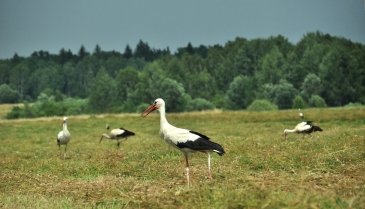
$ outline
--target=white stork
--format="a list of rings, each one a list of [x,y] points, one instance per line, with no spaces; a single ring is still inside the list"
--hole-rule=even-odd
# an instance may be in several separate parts
[[[60,156],[61,154],[61,145],[65,145],[64,154],[63,158],[65,159],[66,157],[66,151],[68,142],[70,141],[71,135],[67,128],[67,117],[64,117],[63,120],[63,127],[62,131],[59,132],[57,136],[57,144],[59,148],[60,152]]]
[[[113,129],[107,134],[108,133],[103,133],[100,139],[99,143],[101,143],[102,140],[104,136],[105,137],[109,139],[116,140],[118,148],[120,147],[120,143],[125,140],[130,136],[136,135],[135,134],[135,133],[131,131],[127,130],[123,128],[119,128],[117,129]],[[107,131],[108,130],[110,129],[110,128],[108,124],[106,126]]]
[[[185,158],[186,166],[186,174],[188,186],[190,185],[189,170],[189,165],[188,158],[190,154],[197,151],[207,153],[208,157],[208,172],[210,179],[211,177],[210,153],[214,152],[222,156],[225,152],[222,146],[210,140],[210,138],[204,135],[197,132],[185,129],[175,127],[168,122],[166,118],[165,111],[165,103],[163,99],[159,98],[154,101],[154,103],[147,108],[142,114],[143,117],[147,116],[151,111],[158,110],[160,114],[160,135],[163,140],[169,144],[183,152]]]
[[[313,132],[320,131],[324,131],[318,126],[316,126],[312,124],[312,121],[305,121],[296,125],[294,129],[286,129],[284,130],[284,134],[285,140],[288,133],[294,133],[303,134],[303,138],[304,136],[304,134],[309,134]]]
[[[304,115],[301,110],[300,108],[298,109],[299,113],[299,116],[303,122],[304,119]]]

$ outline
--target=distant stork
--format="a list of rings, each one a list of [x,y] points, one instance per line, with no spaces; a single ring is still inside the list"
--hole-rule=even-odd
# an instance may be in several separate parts
[[[225,152],[222,146],[217,143],[210,141],[210,138],[200,133],[193,131],[176,127],[170,124],[167,120],[165,114],[165,103],[163,99],[159,98],[154,101],[154,103],[147,108],[142,114],[143,117],[147,116],[151,111],[158,110],[160,114],[160,135],[163,140],[175,148],[179,149],[183,153],[185,157],[186,167],[186,174],[188,186],[190,185],[189,170],[189,165],[188,158],[190,154],[197,151],[207,153],[208,157],[208,172],[210,179],[211,177],[210,154],[212,152],[218,153],[217,154],[222,156]]]
[[[304,115],[301,110],[300,108],[298,109],[299,113],[299,116],[303,122],[304,119]]]
[[[65,160],[66,156],[66,151],[68,142],[70,141],[71,135],[67,128],[67,117],[64,117],[63,120],[63,127],[62,131],[59,132],[57,136],[57,144],[59,148],[60,152],[60,156],[61,154],[61,145],[65,145],[64,153],[63,157]]]
[[[320,131],[324,131],[318,126],[316,126],[312,124],[312,121],[305,121],[296,125],[294,129],[286,129],[284,130],[284,134],[285,140],[288,133],[294,133],[303,134],[303,138],[304,138],[304,134],[309,134],[313,132]]]
[[[116,128],[118,129],[113,129],[107,134],[108,133],[103,133],[100,139],[99,143],[101,143],[102,140],[104,136],[105,137],[112,140],[116,140],[118,148],[120,147],[120,143],[125,140],[130,136],[136,135],[135,134],[135,133],[131,131],[127,130],[123,128]],[[110,128],[110,127],[107,123],[106,128],[108,131]]]

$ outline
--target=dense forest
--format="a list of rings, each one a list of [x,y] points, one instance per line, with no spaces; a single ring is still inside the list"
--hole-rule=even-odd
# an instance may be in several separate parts
[[[0,59],[0,103],[25,103],[23,107],[15,107],[9,116],[10,118],[87,113],[118,112],[134,112],[139,111],[156,98],[161,97],[166,99],[168,111],[173,112],[188,111],[218,108],[235,110],[265,107],[277,109],[336,106],[365,103],[365,45],[316,31],[307,34],[296,44],[290,43],[287,38],[280,35],[267,38],[247,39],[239,37],[222,45],[204,46],[194,46],[190,43],[172,53],[169,49],[155,49],[150,47],[148,43],[140,40],[133,50],[128,44],[122,51],[105,51],[98,45],[90,52],[82,44],[77,54],[62,48],[57,55],[45,51],[35,51],[28,57],[21,57],[16,54],[10,59]]]

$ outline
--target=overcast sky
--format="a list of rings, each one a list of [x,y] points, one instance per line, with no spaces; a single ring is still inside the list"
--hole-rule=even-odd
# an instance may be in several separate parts
[[[355,42],[365,43],[365,9],[364,0],[128,0],[0,0],[0,58],[11,58],[16,52],[21,56],[29,56],[33,51],[44,50],[57,54],[61,48],[70,49],[76,54],[82,44],[92,53],[97,43],[104,50],[115,50],[123,52],[128,43],[133,49],[139,40],[147,42],[151,47],[160,49],[168,47],[173,51],[180,47],[186,46],[189,41],[195,46],[204,45],[224,44],[228,41],[240,37],[251,39],[256,38],[265,38],[280,34],[286,37],[293,43],[299,41],[306,33],[317,31],[347,38]]]

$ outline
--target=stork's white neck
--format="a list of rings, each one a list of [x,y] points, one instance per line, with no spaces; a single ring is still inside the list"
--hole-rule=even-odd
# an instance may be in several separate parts
[[[284,133],[294,133],[297,131],[294,129],[286,129],[285,128]]]
[[[67,122],[64,122],[63,125],[63,129],[64,133],[66,131],[68,131],[67,126]]]
[[[158,110],[160,114],[160,127],[162,128],[166,126],[168,124],[169,124],[167,120],[165,110],[165,106],[161,106]]]

